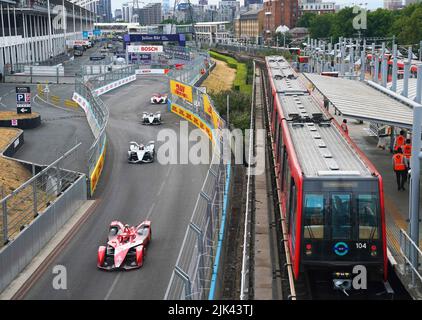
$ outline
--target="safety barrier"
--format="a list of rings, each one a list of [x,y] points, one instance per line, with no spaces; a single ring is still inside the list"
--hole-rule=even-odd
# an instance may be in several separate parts
[[[136,80],[135,69],[132,65],[103,75],[92,77],[86,82],[81,78],[76,80],[75,91],[72,98],[85,112],[89,125],[94,136],[95,140],[88,152],[89,154],[88,163],[89,193],[92,197],[94,193],[101,175],[105,160],[107,138],[105,132],[109,116],[109,111],[99,96],[109,91]]]
[[[205,67],[202,58],[197,66],[191,66],[190,70],[171,71],[169,83],[170,90],[169,101],[169,110],[190,122],[205,132],[213,143],[213,158],[205,180],[200,192],[177,259],[164,299],[190,300],[195,299],[214,299],[221,279],[219,275],[222,246],[225,236],[226,210],[228,206],[228,195],[230,187],[230,176],[231,170],[230,159],[224,161],[222,154],[224,146],[223,131],[226,125],[217,112],[209,96],[193,85],[202,77],[200,70]],[[189,83],[180,81],[185,78]]]
[[[193,58],[192,60],[184,64],[180,70],[174,69],[169,71],[168,75],[170,79],[178,80],[187,84],[192,85],[196,85],[200,78],[205,74],[207,70],[209,70],[211,66],[211,62],[210,57],[208,52],[192,51],[191,54]]]
[[[400,229],[400,253],[402,257],[405,264],[403,270],[405,276],[410,275],[410,285],[412,289],[416,289],[422,290],[422,268],[413,267],[421,265],[418,262],[422,261],[422,252],[421,250],[403,229]]]
[[[10,283],[40,251],[51,238],[55,235],[86,199],[86,180],[84,174],[63,169],[67,165],[63,162],[76,150],[80,143],[47,167],[24,161],[19,161],[23,166],[32,171],[33,177],[20,186],[7,196],[0,200],[0,237],[1,241],[0,258],[0,292],[6,288]],[[14,141],[13,145],[21,143],[19,139]]]

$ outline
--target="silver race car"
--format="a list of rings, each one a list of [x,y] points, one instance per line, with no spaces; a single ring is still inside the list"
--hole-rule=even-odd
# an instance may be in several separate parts
[[[150,163],[154,161],[155,153],[155,146],[154,141],[150,141],[147,145],[139,144],[136,142],[131,141],[128,153],[128,162],[131,163]]]
[[[142,118],[142,123],[147,125],[160,124],[161,124],[161,114],[160,112],[152,113],[144,112]]]
[[[155,93],[151,98],[151,103],[154,104],[166,104],[167,102],[167,95],[158,93]]]

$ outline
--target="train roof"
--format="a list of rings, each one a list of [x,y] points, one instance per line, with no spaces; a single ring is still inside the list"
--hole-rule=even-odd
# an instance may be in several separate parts
[[[369,177],[373,175],[371,171],[338,129],[327,116],[312,96],[307,93],[298,93],[286,95],[284,92],[277,92],[277,96],[287,123],[294,148],[303,173],[305,177],[340,176],[351,176]],[[269,58],[267,56],[267,63],[271,71],[271,75],[275,84],[272,65],[275,63],[268,62]],[[291,80],[295,81],[297,86],[304,86],[297,80]]]
[[[276,89],[277,93],[281,93],[287,95],[292,94],[296,94],[305,93],[308,91],[301,84],[297,79],[297,75],[291,67],[289,63],[282,57],[278,56],[270,56],[266,58],[267,62],[270,67],[272,71],[274,84]]]

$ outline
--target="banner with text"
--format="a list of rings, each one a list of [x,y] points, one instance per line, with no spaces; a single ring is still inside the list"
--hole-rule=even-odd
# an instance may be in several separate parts
[[[130,45],[128,46],[127,47],[128,53],[162,53],[163,51],[163,46],[151,45]]]
[[[193,101],[192,87],[190,86],[174,80],[170,80],[170,87],[171,93],[178,96],[183,99],[192,103]]]

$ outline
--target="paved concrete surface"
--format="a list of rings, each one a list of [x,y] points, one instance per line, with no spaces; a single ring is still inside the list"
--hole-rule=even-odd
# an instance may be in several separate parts
[[[87,167],[86,167],[88,156],[87,152],[91,145],[94,139],[84,113],[81,109],[62,109],[46,104],[35,98],[37,90],[36,85],[30,85],[32,101],[31,103],[32,111],[40,113],[42,122],[39,127],[32,129],[26,129],[24,132],[25,145],[15,154],[15,158],[33,162],[40,164],[49,164],[58,158],[64,153],[80,142],[82,143],[78,150],[63,163],[64,168],[87,173]],[[16,97],[15,90],[16,84],[2,84],[0,87],[0,110],[16,110]],[[62,92],[73,90],[73,86],[63,86]]]
[[[107,131],[108,135],[108,145],[104,170],[97,189],[95,197],[99,203],[95,210],[69,243],[53,261],[25,297],[29,299],[163,299],[198,193],[208,170],[208,165],[162,165],[156,162],[150,164],[134,165],[128,164],[126,158],[129,141],[145,142],[156,139],[158,131],[164,128],[175,129],[179,140],[186,137],[179,133],[180,118],[167,112],[167,106],[149,105],[150,93],[165,91],[167,86],[167,78],[141,79],[101,97],[110,108],[110,119]],[[109,222],[118,218],[125,223],[136,224],[147,217],[152,220],[152,240],[144,266],[140,269],[127,272],[105,272],[97,269],[96,264],[98,246],[106,242]],[[59,264],[65,266],[67,270],[68,286],[67,290],[54,290],[52,286],[52,268]],[[137,115],[145,111],[162,110],[163,126],[142,126]]]
[[[269,168],[266,160],[267,156],[266,139],[263,142],[255,141],[257,150],[266,150],[256,155],[258,163],[265,163],[265,167],[264,174],[255,175],[255,239],[254,244],[255,248],[254,259],[254,299],[259,300],[264,300],[281,299],[281,291],[278,278],[273,277],[278,267],[277,247],[274,247],[274,235],[270,223],[274,221],[274,214],[271,201],[271,184],[269,176],[267,175]],[[257,84],[256,91],[256,111],[255,126],[256,130],[265,129],[264,119],[265,113],[262,100],[262,93],[260,85],[260,77],[256,77],[255,80]],[[257,68],[258,76],[260,70]]]

